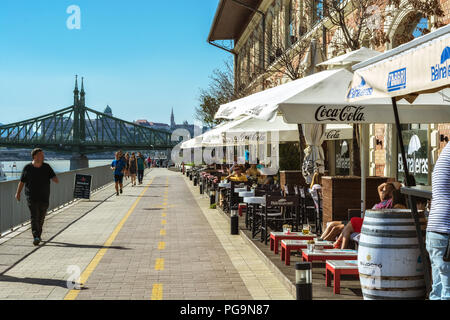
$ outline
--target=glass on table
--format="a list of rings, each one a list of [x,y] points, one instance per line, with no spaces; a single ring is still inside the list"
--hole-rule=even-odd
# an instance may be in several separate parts
[[[303,224],[302,234],[303,233],[305,235],[309,235],[310,233],[310,225],[308,224]]]

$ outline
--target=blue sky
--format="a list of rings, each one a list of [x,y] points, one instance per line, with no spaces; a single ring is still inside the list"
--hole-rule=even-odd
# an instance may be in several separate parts
[[[194,112],[200,88],[208,87],[210,73],[221,65],[231,55],[210,45],[206,41],[219,0],[171,1],[140,0],[117,1],[105,0],[0,0],[0,123],[11,123],[48,113],[73,104],[74,74],[85,77],[86,100],[88,106],[102,112],[109,103],[115,116],[130,121],[138,119],[169,123],[170,111],[174,108],[176,122],[194,121]],[[65,24],[70,15],[66,11],[71,4],[81,8],[81,30],[69,30]]]

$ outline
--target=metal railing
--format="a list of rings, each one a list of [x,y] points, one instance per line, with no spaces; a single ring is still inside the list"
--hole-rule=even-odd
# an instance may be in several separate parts
[[[112,182],[113,182],[113,174],[109,166],[102,166],[93,168],[83,169],[56,174],[59,180],[59,184],[51,183],[50,205],[48,211],[56,209],[74,200],[74,183],[76,174],[92,175],[92,191]],[[19,180],[14,181],[0,182],[0,234],[14,229],[24,224],[30,220],[30,213],[27,205],[27,201],[23,190],[20,203],[15,198]]]

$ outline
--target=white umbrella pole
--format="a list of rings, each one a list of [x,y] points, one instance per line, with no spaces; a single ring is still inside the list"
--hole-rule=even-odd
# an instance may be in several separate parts
[[[368,139],[368,125],[363,123],[360,127],[360,151],[361,173],[361,217],[363,219],[366,208],[366,193],[367,165],[367,155],[366,151]]]

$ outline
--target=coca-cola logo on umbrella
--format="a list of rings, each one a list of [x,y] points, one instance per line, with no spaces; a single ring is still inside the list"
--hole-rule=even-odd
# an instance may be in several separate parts
[[[326,139],[329,140],[334,139],[339,140],[341,135],[341,131],[339,130],[331,130],[326,133]]]
[[[345,123],[358,122],[366,122],[364,110],[365,108],[361,106],[349,106],[334,108],[329,108],[325,105],[321,105],[316,111],[315,116],[316,121],[321,122],[326,121],[347,122]]]

